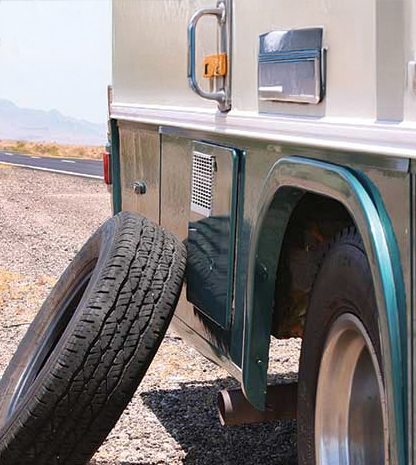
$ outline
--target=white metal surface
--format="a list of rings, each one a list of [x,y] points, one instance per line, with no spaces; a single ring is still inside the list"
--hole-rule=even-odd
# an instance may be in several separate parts
[[[251,0],[233,1],[232,46],[231,58],[232,74],[232,110],[225,116],[216,112],[216,104],[198,97],[188,86],[187,73],[187,27],[192,16],[198,9],[215,7],[216,0],[118,0],[113,2],[114,16],[114,92],[112,116],[138,121],[178,122],[182,126],[208,127],[220,132],[243,133],[250,137],[257,135],[295,142],[294,138],[304,139],[313,146],[327,146],[334,143],[351,150],[361,150],[414,156],[414,134],[416,118],[416,96],[412,75],[408,75],[409,63],[416,60],[416,0],[298,0],[291,2],[284,0],[262,0],[260,9],[258,2]],[[322,25],[324,29],[324,46],[328,47],[326,96],[318,105],[270,102],[263,113],[259,114],[257,88],[259,36],[269,31]],[[199,82],[209,91],[208,83],[202,77],[202,57],[217,51],[216,19],[204,18],[198,27],[197,58],[200,68]]]
[[[195,95],[188,85],[187,68],[188,51],[187,36],[188,24],[193,14],[199,9],[216,6],[215,0],[113,0],[113,103],[133,104],[137,103],[146,104],[198,106],[202,108],[216,108],[216,102],[207,101]],[[197,61],[199,65],[198,79],[205,91],[210,90],[202,75],[203,56],[217,53],[217,18],[207,17],[201,20],[198,26],[197,45]]]

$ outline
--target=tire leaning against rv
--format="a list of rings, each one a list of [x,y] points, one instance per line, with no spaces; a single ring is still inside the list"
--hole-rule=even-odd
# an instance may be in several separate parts
[[[43,305],[19,346],[0,383],[0,464],[5,465],[59,465],[82,465],[87,463],[111,430],[133,395],[154,356],[167,328],[179,296],[185,271],[186,253],[184,246],[172,235],[155,224],[137,215],[124,212],[108,220],[87,242],[68,267]]]

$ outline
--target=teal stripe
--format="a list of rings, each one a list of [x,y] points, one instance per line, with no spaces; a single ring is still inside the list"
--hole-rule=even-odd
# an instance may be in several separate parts
[[[111,155],[112,183],[112,189],[113,213],[114,215],[118,213],[122,210],[121,179],[120,168],[120,148],[119,133],[117,121],[118,120],[112,119],[110,120],[111,130],[111,147],[112,151]]]

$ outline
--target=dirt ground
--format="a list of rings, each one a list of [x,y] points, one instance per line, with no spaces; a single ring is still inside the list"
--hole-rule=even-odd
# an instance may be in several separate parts
[[[104,150],[104,146],[88,146],[52,143],[48,142],[34,142],[18,141],[0,140],[0,151],[7,151],[16,152],[29,155],[55,157],[92,159],[101,161]]]
[[[113,431],[91,461],[91,465],[210,464],[246,465],[259,464],[291,465],[296,463],[296,429],[293,421],[247,426],[222,428],[218,420],[216,409],[216,397],[219,389],[237,386],[237,382],[224,371],[206,360],[170,330],[139,389]],[[98,181],[10,167],[0,166],[0,375],[4,370],[17,345],[47,294],[66,266],[88,237],[110,214],[109,196],[103,184]],[[299,340],[285,341],[275,341],[271,353],[272,374],[281,379],[296,379],[299,350]]]

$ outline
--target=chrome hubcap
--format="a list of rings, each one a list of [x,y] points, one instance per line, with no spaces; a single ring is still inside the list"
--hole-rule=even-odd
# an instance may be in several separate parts
[[[358,318],[346,312],[336,320],[329,333],[324,349],[319,372],[316,399],[315,428],[315,440],[316,462],[320,465],[383,465],[388,464],[388,449],[386,403],[381,373],[374,348],[364,327]]]

